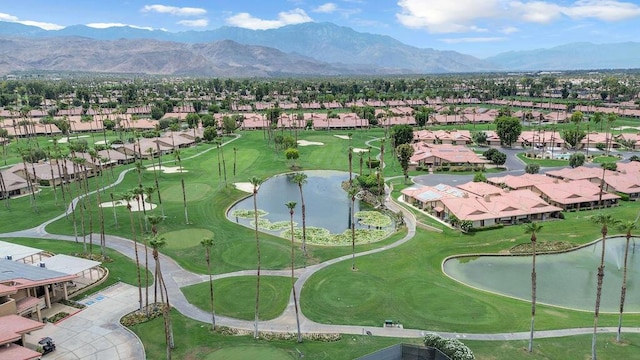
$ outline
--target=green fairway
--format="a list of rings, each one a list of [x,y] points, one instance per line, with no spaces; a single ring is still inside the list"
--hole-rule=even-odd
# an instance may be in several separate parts
[[[185,190],[187,201],[195,201],[200,200],[210,195],[212,188],[210,185],[202,183],[185,182]],[[177,184],[169,186],[165,189],[162,190],[161,194],[163,201],[179,202],[183,203],[183,197],[182,188],[179,179]]]
[[[215,302],[216,314],[247,320],[253,320],[255,316],[256,276],[243,276],[226,278],[214,281]],[[260,306],[259,319],[264,320],[274,319],[283,312],[288,302],[291,289],[291,277],[267,276],[262,275],[260,279]],[[209,282],[184,287],[182,290],[189,302],[206,311],[210,311]]]
[[[279,360],[294,359],[298,358],[283,350],[265,346],[240,346],[234,347],[222,348],[211,353],[204,357],[205,360],[241,360],[250,359],[273,360]]]
[[[167,248],[176,249],[182,249],[196,246],[200,246],[200,242],[203,238],[207,238],[213,236],[213,232],[207,229],[197,228],[189,228],[191,229],[186,229],[168,232],[161,235],[166,239],[167,244]]]

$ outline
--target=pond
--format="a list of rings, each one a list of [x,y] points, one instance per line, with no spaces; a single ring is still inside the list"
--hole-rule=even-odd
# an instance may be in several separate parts
[[[349,173],[336,171],[319,170],[315,171],[304,171],[307,176],[307,183],[302,186],[306,208],[306,214],[307,236],[309,241],[310,232],[325,232],[327,237],[331,234],[343,234],[346,230],[350,233],[351,219],[351,200],[346,191],[342,189],[341,184],[348,179]],[[294,210],[294,226],[299,230],[302,226],[302,220],[300,194],[298,185],[291,180],[293,174],[281,174],[268,179],[260,186],[257,197],[257,208],[266,214],[260,218],[259,224],[262,231],[289,238],[289,223],[290,217],[289,210],[284,204],[290,201],[294,201],[298,204]],[[229,220],[245,226],[253,228],[253,197],[249,196],[237,203],[229,209],[227,216]],[[356,221],[360,242],[378,241],[394,228],[391,219],[384,215],[383,226],[373,226],[364,224],[362,219]],[[370,214],[372,210],[367,204],[356,199],[355,204],[355,215]],[[243,211],[250,216],[235,216]],[[325,239],[318,242],[329,245]]]
[[[594,311],[596,293],[597,271],[600,261],[602,243],[600,241],[570,252],[560,254],[538,255],[536,259],[537,285],[537,302],[557,306],[589,311]],[[447,260],[443,266],[444,272],[449,276],[469,286],[529,301],[531,297],[531,256],[479,256],[477,257],[460,257]],[[602,295],[601,312],[619,312],[619,303],[623,272],[625,237],[613,237],[606,240],[605,272]],[[640,304],[637,300],[640,296],[640,243],[638,238],[631,238],[628,261],[627,290],[625,305],[625,312],[640,312]]]

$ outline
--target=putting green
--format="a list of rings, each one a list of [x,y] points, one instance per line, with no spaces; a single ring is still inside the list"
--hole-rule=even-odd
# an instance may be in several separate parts
[[[200,183],[185,183],[185,189],[187,201],[192,201],[199,200],[210,194],[212,188],[208,184]],[[180,183],[172,185],[164,189],[161,194],[162,196],[162,200],[165,201],[182,202],[183,198],[182,187]]]
[[[217,359],[232,360],[256,359],[269,360],[294,359],[294,357],[284,350],[265,346],[243,346],[241,347],[237,346],[235,347],[228,347],[217,350],[207,355],[204,359],[209,360],[219,360]]]
[[[211,237],[214,233],[209,230],[200,228],[194,228],[192,229],[186,229],[174,231],[162,234],[162,237],[166,238],[166,243],[167,248],[174,249],[182,249],[196,246],[200,246],[200,242],[203,238],[207,237]]]

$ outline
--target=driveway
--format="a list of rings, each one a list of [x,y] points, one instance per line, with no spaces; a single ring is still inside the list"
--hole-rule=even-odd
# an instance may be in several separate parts
[[[57,349],[43,358],[48,360],[95,359],[113,360],[122,359],[145,359],[145,354],[143,346],[137,336],[120,325],[119,321],[121,317],[137,308],[137,288],[123,283],[119,283],[79,301],[88,307],[55,325],[49,323],[41,330],[33,332],[27,339],[27,343],[35,343],[44,336],[48,336],[55,340]]]

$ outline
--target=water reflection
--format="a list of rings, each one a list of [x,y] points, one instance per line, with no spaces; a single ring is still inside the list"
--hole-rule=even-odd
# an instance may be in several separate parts
[[[537,255],[536,260],[537,284],[537,300],[541,303],[592,311],[595,303],[597,269],[599,265],[602,246],[600,241],[589,246],[565,254]],[[479,256],[471,258],[456,258],[446,261],[443,268],[446,274],[468,285],[501,294],[529,300],[531,295],[531,256]],[[620,290],[622,282],[625,245],[626,239],[622,237],[608,238],[606,242],[605,273],[602,297],[601,312],[617,312],[619,307]],[[640,299],[640,238],[631,238],[628,262],[627,291],[625,306],[625,312],[640,312],[640,302],[633,299]]]
[[[317,170],[319,171],[304,171],[308,175],[307,184],[303,185],[303,190],[306,207],[306,218],[307,226],[313,226],[327,229],[334,234],[341,233],[350,228],[351,212],[351,201],[347,193],[341,187],[342,182],[348,180],[348,173],[335,171]],[[302,224],[300,195],[298,185],[291,181],[292,174],[281,174],[268,179],[261,185],[257,198],[257,208],[269,213],[264,217],[271,222],[289,221],[289,211],[284,204],[289,201],[297,202],[294,214],[294,220],[300,228]],[[249,197],[234,205],[230,210],[227,215],[230,220],[249,227],[251,219],[236,218],[231,215],[235,209],[253,210],[253,198]],[[355,200],[355,212],[360,211],[361,206],[360,201]],[[356,223],[356,228],[369,228],[366,226],[362,226]],[[366,204],[361,204],[365,211]]]

